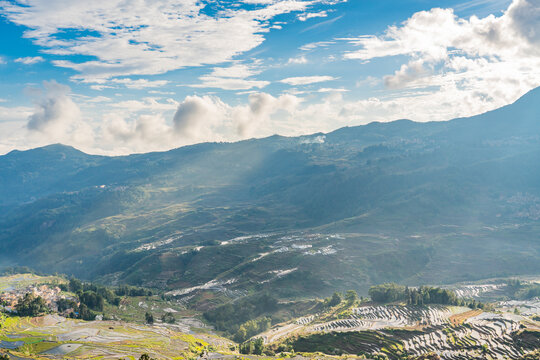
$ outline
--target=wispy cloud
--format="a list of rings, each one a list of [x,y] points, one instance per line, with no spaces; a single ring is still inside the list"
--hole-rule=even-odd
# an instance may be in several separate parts
[[[280,80],[280,82],[291,85],[295,86],[300,85],[306,85],[316,83],[325,82],[330,81],[338,79],[337,78],[330,76],[303,76],[299,77],[291,77]]]
[[[341,19],[345,15],[341,15],[336,17],[335,18],[320,22],[314,25],[308,27],[302,30],[301,33],[302,33],[316,29],[322,27],[330,25]]]
[[[304,13],[300,14],[297,16],[298,20],[303,21],[305,21],[312,18],[317,18],[326,17],[328,16],[328,12],[326,11],[319,11],[321,12]]]
[[[24,36],[31,39],[47,53],[59,56],[82,55],[93,57],[91,61],[76,62],[66,59],[53,61],[54,65],[72,69],[80,73],[74,79],[97,82],[120,76],[160,74],[180,68],[225,62],[260,45],[264,40],[264,35],[271,27],[270,20],[277,16],[294,12],[306,13],[312,7],[327,1],[323,0],[301,1],[282,0],[268,1],[257,0],[250,3],[259,5],[252,9],[217,6],[217,13],[210,15],[205,13],[205,3],[198,0],[167,0],[156,2],[143,2],[131,0],[92,1],[82,6],[70,0],[28,0],[23,3],[2,1],[0,8],[0,14],[13,23],[27,27]]]
[[[40,56],[36,56],[34,57],[24,57],[18,58],[14,60],[17,63],[21,63],[27,65],[32,65],[38,63],[43,62],[46,60],[42,57]]]
[[[248,90],[254,88],[262,88],[271,83],[267,81],[253,79],[252,77],[259,74],[262,70],[258,70],[253,66],[251,66],[244,64],[237,63],[227,67],[215,67],[211,72],[200,77],[201,83],[188,85],[192,87],[203,88],[217,88],[225,90]]]
[[[122,78],[120,79],[111,79],[111,83],[124,85],[126,87],[130,89],[140,89],[160,87],[167,85],[170,82],[166,80],[156,80],[152,81],[145,79],[139,79],[135,80],[130,78]]]
[[[288,60],[288,64],[304,64],[308,63],[308,61],[305,56],[301,56],[299,57],[291,58]]]

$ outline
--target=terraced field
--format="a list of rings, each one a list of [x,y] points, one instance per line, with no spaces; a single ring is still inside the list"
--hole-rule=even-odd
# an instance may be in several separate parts
[[[276,327],[261,335],[266,343],[270,343],[295,333],[312,333],[321,332],[377,330],[387,328],[392,328],[407,327],[411,328],[442,324],[448,322],[450,317],[456,314],[463,313],[471,309],[464,307],[431,305],[433,306],[412,306],[392,305],[390,306],[366,306],[351,309],[352,315],[347,318],[322,322],[321,323],[319,314],[299,318],[292,322],[283,326]]]
[[[392,358],[399,358],[404,355],[419,356],[429,353],[436,353],[444,360],[471,359],[516,359],[540,347],[540,334],[538,324],[530,318],[507,311],[494,313],[462,307],[433,305],[427,306],[414,306],[389,305],[385,306],[368,306],[351,308],[351,317],[323,322],[319,322],[320,314],[300,318],[283,326],[276,327],[263,334],[263,338],[268,344],[283,342],[291,344],[296,351],[306,351],[311,346],[313,350],[333,354],[372,354],[383,353]]]
[[[206,351],[229,351],[230,341],[213,335],[203,334],[192,335],[175,331],[164,326],[147,326],[115,321],[99,321],[87,322],[69,319],[54,315],[49,315],[38,318],[21,318],[3,317],[1,321],[0,336],[1,346],[15,356],[32,359],[50,358],[85,358],[128,359],[138,358],[142,353],[148,353],[152,356],[161,359],[175,359],[196,357]]]
[[[420,355],[429,352],[438,352],[443,359],[467,359],[471,356],[489,355],[493,358],[506,358],[517,359],[522,355],[522,351],[516,346],[512,335],[518,331],[520,326],[519,319],[512,319],[507,316],[489,313],[484,313],[466,320],[463,325],[450,327],[440,326],[428,329],[424,334],[414,336],[403,341],[404,350],[413,355]]]
[[[352,315],[349,319],[336,320],[320,324],[314,324],[307,328],[307,332],[328,331],[347,331],[370,330],[381,329],[391,327],[411,327],[431,325],[438,325],[447,322],[450,316],[470,310],[468,308],[462,307],[437,306],[437,305],[421,307],[411,306],[391,305],[393,306],[369,306],[356,308],[352,309]]]

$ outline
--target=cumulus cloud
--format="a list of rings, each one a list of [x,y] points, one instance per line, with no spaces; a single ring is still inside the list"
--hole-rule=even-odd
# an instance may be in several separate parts
[[[28,117],[27,128],[31,134],[47,141],[66,141],[84,144],[88,144],[92,142],[93,138],[92,129],[82,119],[81,112],[77,104],[71,99],[69,87],[53,81],[47,82],[46,80],[43,84],[43,90],[36,93],[35,107],[33,113]]]
[[[120,114],[114,113],[109,113],[104,116],[99,135],[101,141],[99,145],[102,149],[111,153],[128,153],[170,149],[176,145],[181,145],[181,143],[175,140],[170,127],[163,116],[143,114],[138,116],[134,120],[129,120]]]
[[[206,11],[206,2],[191,0],[142,1],[132,0],[100,0],[88,2],[83,6],[70,0],[27,0],[23,2],[0,2],[0,14],[15,24],[27,27],[24,36],[31,39],[46,52],[58,56],[85,55],[94,59],[75,63],[68,59],[52,61],[54,65],[72,69],[80,73],[74,78],[92,82],[122,76],[159,74],[180,68],[225,62],[260,45],[264,40],[264,35],[271,27],[270,20],[279,15],[295,12],[307,12],[316,5],[323,3],[329,5],[336,3],[323,0],[299,1],[290,0],[258,1],[250,3],[256,5],[247,9],[239,7],[226,7],[216,3],[211,14]]]
[[[178,108],[173,118],[174,131],[180,136],[190,139],[207,139],[218,134],[217,128],[221,126],[227,111],[226,105],[216,98],[208,96],[198,97],[200,96],[188,96],[183,102],[179,104]]]
[[[337,80],[337,78],[330,76],[302,76],[300,77],[291,77],[280,80],[280,82],[294,86],[301,85],[306,85],[310,84],[330,81],[335,80]]]
[[[430,74],[430,72],[424,65],[424,60],[415,60],[405,64],[403,64],[400,69],[396,71],[393,75],[388,75],[384,77],[384,83],[388,88],[393,89],[397,89],[402,87],[417,79]]]
[[[345,59],[357,59],[363,61],[374,61],[378,58],[397,56],[405,56],[406,60],[399,69],[383,78],[385,86],[389,89],[399,89],[410,102],[428,97],[444,99],[443,103],[439,105],[441,116],[437,120],[472,114],[493,109],[515,100],[518,96],[540,84],[540,3],[536,0],[514,0],[503,14],[499,16],[490,15],[483,18],[473,16],[468,19],[459,18],[452,9],[443,9],[437,8],[416,13],[400,25],[390,26],[381,37],[369,35],[345,40],[358,48],[344,54]],[[430,89],[428,95],[422,92]],[[414,113],[416,117],[425,118]],[[451,103],[450,108],[444,105]]]
[[[125,103],[124,112],[111,112],[105,115],[99,130],[97,147],[110,153],[124,153],[163,150],[190,144],[208,141],[234,141],[253,136],[259,137],[272,135],[281,131],[288,127],[287,123],[301,104],[302,99],[288,94],[275,97],[266,93],[255,93],[250,95],[247,104],[229,105],[216,96],[188,96],[178,104],[174,113],[169,119],[161,113],[151,114],[137,114],[136,107],[129,108]]]
[[[450,9],[434,9],[417,13],[402,23],[388,28],[381,36],[364,36],[305,45],[301,50],[310,51],[348,42],[351,50],[344,54],[346,59],[358,59],[358,66],[386,57],[395,57],[392,62],[398,65],[379,78],[365,77],[358,78],[356,93],[362,92],[363,88],[386,87],[386,91],[371,91],[365,98],[355,99],[342,88],[324,87],[322,82],[336,80],[331,76],[303,76],[284,79],[280,82],[300,88],[290,90],[290,94],[271,94],[253,91],[266,85],[254,79],[261,71],[255,66],[230,61],[200,77],[201,83],[192,86],[212,86],[223,89],[249,90],[247,100],[225,101],[216,96],[189,96],[182,99],[151,97],[107,103],[106,113],[95,121],[93,149],[104,149],[111,153],[123,153],[158,150],[205,141],[232,141],[250,137],[261,137],[277,133],[290,136],[332,130],[340,127],[405,118],[420,121],[443,120],[480,113],[510,103],[530,89],[540,85],[540,46],[538,36],[539,17],[537,0],[514,0],[505,12],[497,16],[460,18]],[[83,118],[68,89],[53,83],[36,102],[36,109],[19,109],[18,116],[29,120],[27,130],[46,139],[63,138],[75,145],[72,134],[85,128]],[[153,43],[133,44],[128,41],[133,34],[118,36],[106,35],[110,26],[105,22],[102,30],[94,30],[106,39],[127,40],[123,48],[128,59],[97,57],[95,70],[81,73],[81,79],[101,81],[92,85],[101,88],[127,86],[149,87],[160,84],[142,82],[138,85],[129,77],[105,78],[118,75],[117,66],[127,69],[126,73],[151,71],[153,66],[170,68],[166,60],[160,65],[160,57],[172,54],[169,48],[162,54],[146,58],[145,50],[154,53]],[[96,43],[82,39],[64,40],[55,38],[57,26],[51,28],[36,26],[32,38],[60,42],[49,48],[55,51],[66,50],[66,55],[95,45],[93,52],[101,54],[104,39],[98,39]],[[254,8],[243,13],[251,22],[254,18],[252,11],[260,10],[254,26],[267,30],[273,15],[300,5],[278,0],[251,0]],[[238,20],[240,14],[232,11],[230,19],[207,18],[198,10],[193,13],[195,18],[208,23],[235,21],[242,25],[246,19]],[[101,106],[108,100],[100,97],[79,103],[80,108]],[[11,107],[0,107],[0,116],[10,116]],[[119,32],[147,31],[134,26],[131,30],[126,28]],[[136,64],[131,62],[138,57],[140,51],[145,55]],[[126,10],[126,17],[131,20],[132,10]],[[109,6],[104,1],[95,3],[102,7]],[[28,0],[31,9],[37,0]],[[170,2],[162,2],[164,10]],[[184,22],[189,28],[192,19]],[[322,83],[318,86],[299,86]],[[104,19],[115,15],[105,14]],[[240,37],[233,37],[234,44]],[[93,36],[90,30],[86,35]]]
[[[518,34],[527,39],[529,43],[539,47],[540,43],[540,3],[536,0],[519,0],[512,3],[508,10],[507,15],[510,19],[512,26]]]
[[[275,123],[271,121],[272,116],[278,113],[282,114],[281,120],[287,120],[287,116],[283,116],[285,114],[292,115],[302,100],[299,98],[289,94],[286,94],[276,97],[266,93],[256,93],[249,96],[249,105],[239,106],[235,107],[232,111],[233,121],[236,127],[237,134],[241,137],[246,137],[254,135],[256,131],[260,131],[258,135],[266,132],[267,136],[276,133]]]
[[[45,61],[45,59],[44,58],[40,56],[35,56],[37,57],[24,57],[18,58],[14,60],[15,62],[20,63],[27,65],[31,65]]]
[[[496,56],[503,59],[515,58],[517,56],[527,56],[533,53],[538,54],[538,36],[540,25],[540,5],[537,0],[515,0],[501,17],[491,15],[481,19],[475,16],[467,20],[457,17],[452,9],[443,9],[437,8],[427,11],[418,12],[399,26],[392,26],[388,28],[383,36],[365,36],[348,40],[362,49],[346,53],[345,57],[349,59],[369,60],[380,57],[403,55],[415,56],[426,61],[434,62],[448,59],[455,54],[473,57],[485,57]]]

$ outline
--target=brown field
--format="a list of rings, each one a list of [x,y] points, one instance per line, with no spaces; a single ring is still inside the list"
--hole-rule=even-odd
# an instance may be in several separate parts
[[[471,310],[463,313],[452,315],[449,319],[450,322],[452,326],[457,326],[463,324],[463,322],[469,318],[476,316],[482,313],[483,311],[479,309],[474,309],[476,310]]]

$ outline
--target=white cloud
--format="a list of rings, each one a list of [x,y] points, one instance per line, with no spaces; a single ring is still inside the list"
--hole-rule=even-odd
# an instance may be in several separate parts
[[[280,119],[282,121],[288,119],[290,120],[290,115],[294,114],[302,100],[294,95],[286,94],[276,97],[266,93],[256,93],[249,96],[249,105],[237,106],[231,110],[234,125],[235,125],[237,134],[242,138],[250,136],[261,136],[261,134],[270,135],[277,133],[275,125],[272,120],[272,116],[279,113],[281,114]]]
[[[7,62],[4,57],[0,56],[0,65],[7,64]]]
[[[159,111],[174,110],[178,106],[178,102],[170,98],[165,101],[167,102],[159,102],[158,100],[159,98],[150,97],[146,97],[140,100],[127,100],[113,103],[111,106],[118,109],[128,110],[131,112],[144,111],[152,111],[156,112]]]
[[[173,119],[173,124],[175,133],[184,138],[199,140],[200,139],[207,139],[220,134],[220,131],[215,131],[221,126],[227,111],[227,106],[218,99],[213,97],[205,96],[201,97],[197,96],[188,96],[178,107]]]
[[[119,79],[112,79],[111,82],[115,84],[120,84],[130,89],[136,89],[140,90],[141,89],[148,88],[161,87],[166,85],[170,82],[166,80],[156,80],[152,81],[145,79],[139,79],[135,80],[128,78],[123,78]]]
[[[248,90],[254,88],[262,88],[271,83],[268,81],[249,79],[245,79],[260,73],[260,70],[256,70],[251,66],[243,64],[235,64],[228,67],[217,67],[213,69],[211,73],[199,77],[201,84],[193,84],[188,86],[202,88],[217,88],[227,90]]]
[[[404,23],[391,27],[381,36],[366,36],[305,45],[302,50],[308,51],[331,46],[338,41],[346,41],[354,47],[344,57],[359,60],[359,64],[392,56],[396,67],[380,78],[362,76],[357,82],[356,93],[368,88],[386,86],[386,92],[372,90],[366,99],[351,100],[352,94],[344,94],[347,89],[317,86],[300,86],[335,80],[333,76],[304,76],[288,78],[280,81],[303,90],[290,89],[289,94],[281,95],[254,92],[268,84],[255,78],[260,72],[259,64],[249,65],[234,61],[230,66],[215,67],[200,78],[201,83],[192,86],[239,90],[249,95],[247,102],[238,104],[228,103],[216,96],[189,96],[183,99],[151,97],[114,102],[101,97],[80,102],[84,113],[86,107],[98,108],[106,114],[92,114],[95,127],[89,129],[69,90],[53,84],[38,100],[35,109],[0,107],[0,133],[9,128],[15,135],[1,138],[0,150],[16,144],[36,144],[40,141],[60,141],[78,146],[73,133],[86,134],[87,148],[94,152],[125,153],[158,150],[205,141],[232,141],[250,137],[261,137],[277,133],[290,136],[332,130],[340,127],[405,118],[420,121],[443,120],[476,114],[510,103],[530,89],[540,85],[539,5],[536,0],[515,0],[503,15],[462,19],[449,9],[434,9],[415,14]],[[113,26],[106,22],[100,25],[92,18],[89,29],[105,36],[94,41],[78,38],[74,40],[56,39],[57,26],[36,26],[31,38],[46,42],[48,48],[56,52],[66,50],[66,54],[90,52],[98,54],[94,70],[81,73],[81,79],[97,81],[92,87],[97,90],[124,85],[144,87],[165,85],[151,81],[136,83],[127,74],[164,70],[185,64],[181,54],[174,51],[198,46],[182,40],[174,46],[177,34],[186,35],[198,29],[205,34],[194,35],[205,50],[213,41],[206,31],[228,31],[228,25],[220,28],[222,22],[236,21],[237,26],[249,24],[232,39],[232,48],[218,54],[241,51],[235,42],[241,39],[262,39],[262,34],[253,29],[267,31],[273,15],[300,6],[283,0],[251,0],[261,13],[231,11],[230,18],[209,18],[197,11],[192,12],[194,19],[185,19],[186,29],[177,29],[178,24],[172,21],[174,34],[165,32],[165,37],[174,43],[161,54],[147,43],[129,43],[134,33],[149,31],[135,26],[138,5],[126,10],[126,23],[133,23],[134,28],[123,27],[117,37],[108,33]],[[32,142],[15,125],[30,117]],[[126,53],[118,57],[106,57],[106,40],[112,45],[111,53]],[[99,0],[88,7],[99,9],[108,8],[107,2]],[[149,26],[156,38],[161,25],[152,20]],[[119,13],[96,15],[102,20],[113,18]],[[203,31],[195,22],[199,21],[213,26]],[[162,2],[153,6],[167,9],[171,2]],[[73,19],[73,26],[82,21],[82,15]],[[59,0],[50,0],[56,5],[68,6]],[[231,57],[213,55],[215,60]],[[38,0],[26,0],[32,6]],[[163,24],[171,22],[165,17]],[[225,41],[222,36],[215,41]]]
[[[504,15],[497,17],[491,15],[482,19],[473,16],[469,20],[458,18],[451,9],[444,9],[436,8],[429,11],[422,11],[415,14],[399,26],[390,26],[383,36],[363,36],[350,41],[360,47],[360,50],[348,52],[345,57],[349,59],[369,60],[380,57],[403,55],[415,56],[426,61],[438,61],[446,59],[454,54],[464,54],[475,57],[490,56],[496,56],[505,59],[534,54],[539,55],[537,46],[540,38],[540,6],[536,0],[514,0]]]
[[[114,87],[109,85],[99,84],[94,84],[90,86],[90,89],[97,91],[101,91],[105,89],[111,89],[116,87]]]
[[[304,64],[308,63],[308,61],[305,56],[299,56],[301,57],[291,58],[288,60],[288,64]]]
[[[305,12],[318,3],[333,4],[324,0],[298,1],[293,0],[255,1],[258,6],[251,9],[236,7],[225,8],[219,5],[215,14],[206,14],[204,9],[206,4],[198,0],[167,0],[155,2],[131,0],[97,0],[81,5],[70,0],[27,0],[23,2],[1,2],[0,13],[13,23],[27,27],[24,36],[31,39],[46,52],[57,56],[86,55],[96,59],[80,62],[65,60],[52,61],[55,65],[72,69],[80,73],[73,78],[87,81],[100,81],[119,76],[159,74],[185,67],[222,63],[259,45],[264,41],[264,33],[269,31],[271,19],[279,15],[294,12]],[[58,36],[67,32],[69,36]]]
[[[162,114],[141,115],[131,116],[141,110],[140,104],[126,102],[122,107],[126,112],[113,112],[106,114],[97,136],[100,140],[98,148],[108,153],[125,153],[164,150],[184,145],[207,141],[235,141],[251,136],[267,136],[276,133],[276,124],[285,124],[293,115],[301,103],[301,99],[288,94],[277,97],[264,93],[255,93],[250,95],[248,103],[234,106],[227,104],[217,97],[209,96],[187,96],[181,103],[177,104],[176,111],[169,122]]]
[[[335,42],[333,41],[321,41],[319,42],[315,42],[306,44],[300,47],[299,49],[303,51],[311,51],[321,47],[325,48],[335,44]]]
[[[33,113],[29,116],[26,126],[30,133],[30,135],[45,141],[56,142],[68,141],[80,144],[91,144],[93,140],[92,135],[92,129],[82,118],[81,112],[77,104],[71,99],[69,87],[59,84],[53,81],[43,83],[44,90],[36,93],[35,107]]]
[[[293,77],[287,78],[280,80],[280,82],[294,86],[301,85],[306,85],[316,83],[325,82],[330,81],[338,79],[337,78],[330,76],[303,76],[299,77]]]
[[[0,122],[25,121],[32,113],[32,107],[20,106],[14,107],[0,106]]]
[[[87,103],[98,103],[111,102],[112,100],[111,98],[103,96],[96,96],[98,97],[91,98],[86,100]]]
[[[113,113],[105,114],[101,127],[99,136],[100,140],[100,147],[102,152],[114,154],[121,154],[137,152],[143,152],[169,149],[180,143],[175,142],[171,128],[166,121],[161,115],[141,115],[132,121],[127,121],[121,114]]]
[[[350,90],[343,88],[321,88],[316,91],[320,93],[337,92],[347,92]]]
[[[217,88],[225,90],[246,90],[254,88],[262,88],[270,84],[270,82],[261,80],[250,80],[234,78],[230,78],[216,77],[210,75],[199,77],[203,82],[200,84],[196,84],[190,85],[191,87],[208,88]]]
[[[396,71],[393,75],[388,75],[384,77],[384,83],[388,88],[393,89],[398,89],[412,82],[413,81],[422,77],[428,76],[431,74],[430,70],[425,67],[423,60],[415,60],[405,64],[403,64],[400,69]]]
[[[319,18],[323,17],[327,17],[328,15],[327,11],[319,11],[321,12],[311,13],[304,13],[300,14],[297,16],[298,20],[303,21],[305,21],[312,18],[316,18],[319,17]]]
[[[469,115],[493,109],[515,100],[518,96],[540,84],[540,3],[536,0],[515,0],[501,16],[490,15],[483,18],[473,16],[468,19],[458,18],[452,9],[436,9],[418,12],[398,26],[390,26],[382,36],[363,36],[352,39],[343,39],[360,48],[345,54],[345,59],[357,59],[363,61],[374,61],[378,58],[402,55],[408,59],[395,72],[384,77],[384,83],[388,89],[400,89],[411,104],[428,99],[438,99],[443,102],[437,105],[437,120]],[[424,110],[417,113],[412,111],[408,117],[426,121],[426,113],[436,114]],[[415,99],[414,94],[408,94],[412,90],[418,91]]]
[[[14,60],[15,62],[20,63],[27,65],[32,65],[41,62],[45,61],[46,60],[42,57],[40,56],[36,56],[34,57],[24,57],[18,58]]]

